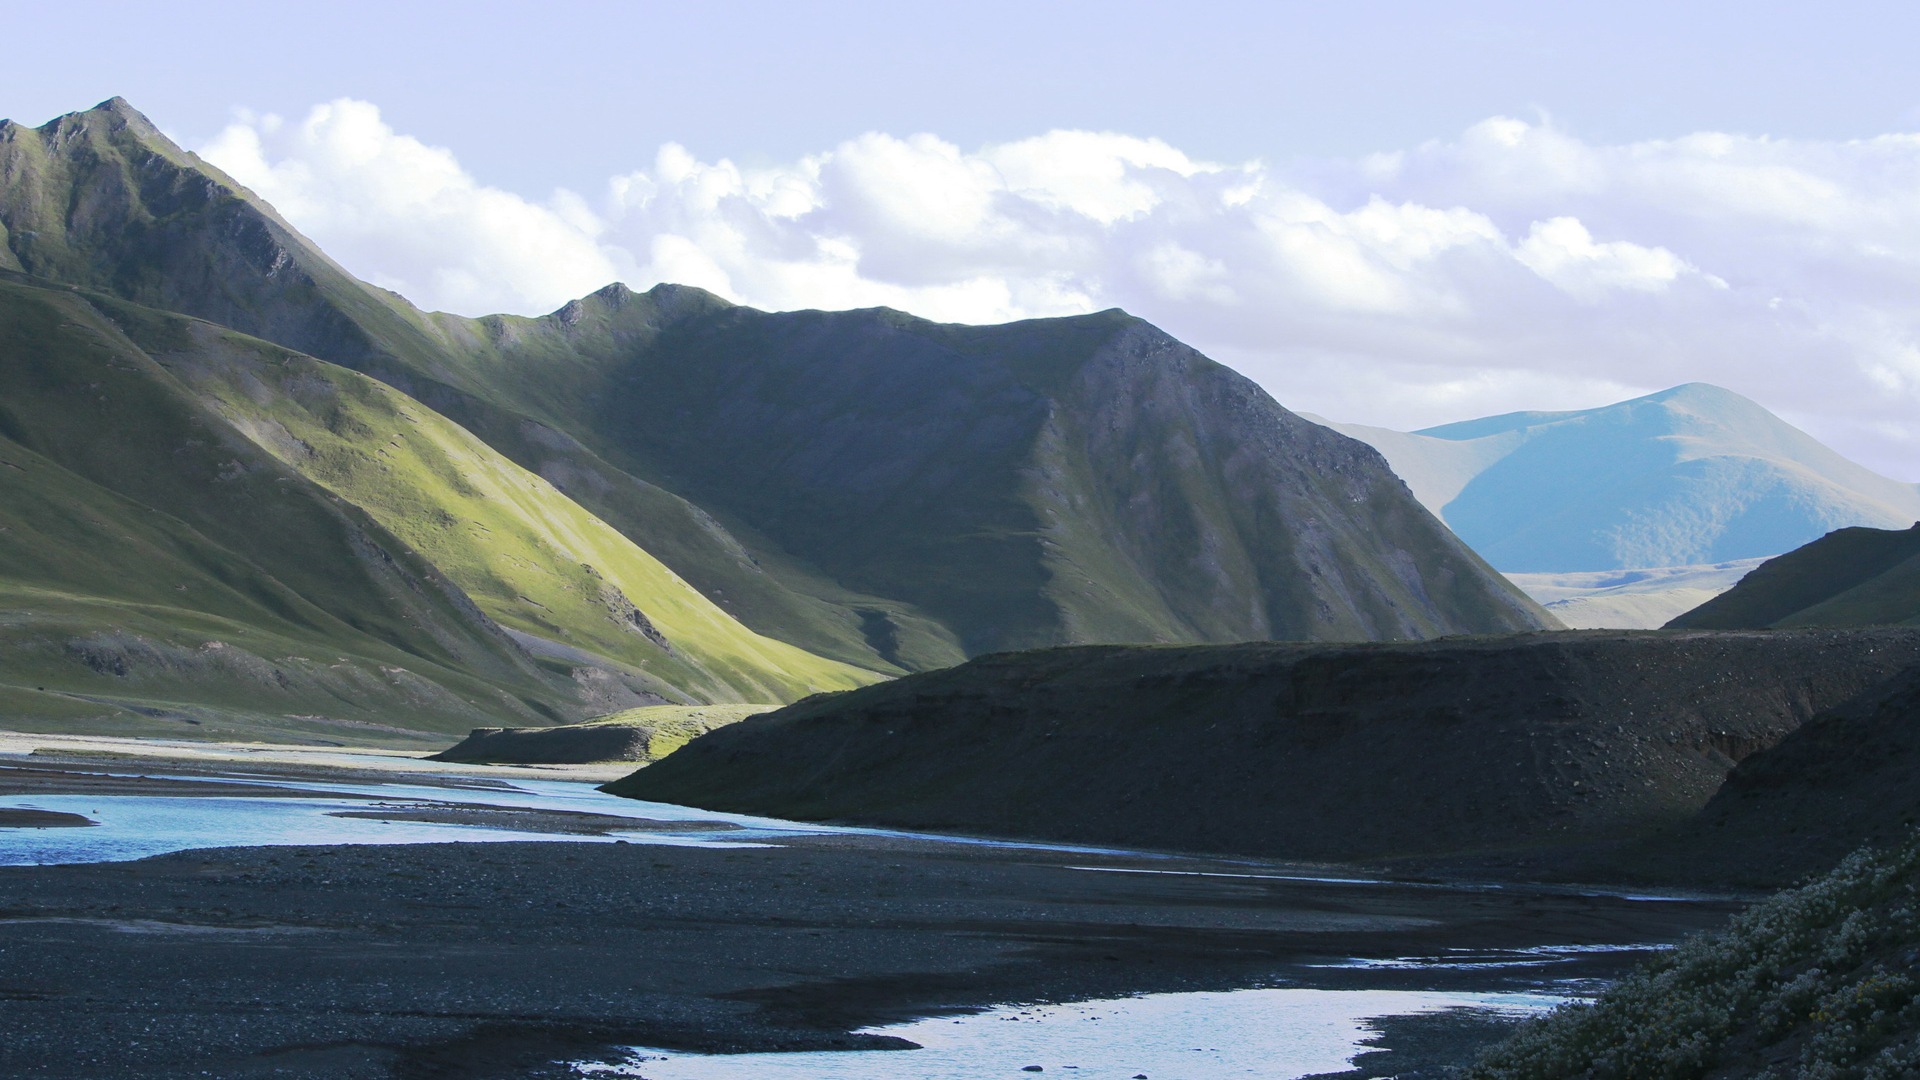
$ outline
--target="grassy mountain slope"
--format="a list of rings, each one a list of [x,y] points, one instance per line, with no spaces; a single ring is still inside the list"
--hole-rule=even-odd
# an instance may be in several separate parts
[[[1821,710],[1851,699],[1920,661],[1920,629],[1777,633],[1567,632],[1368,645],[1261,644],[1177,647],[1084,647],[987,656],[958,667],[810,700],[706,734],[668,758],[609,786],[615,794],[731,811],[1058,840],[1332,860],[1451,856],[1525,858],[1587,844],[1617,842],[1690,817],[1710,799],[1738,758],[1776,742]]]
[[[863,685],[877,676],[752,633],[681,580],[656,559],[538,477],[513,463],[452,422],[374,379],[225,330],[181,318],[148,318],[139,328],[169,370],[205,397],[229,421],[282,461],[363,509],[457,582],[489,616],[515,631],[612,660],[637,674],[663,699],[695,702],[788,700],[814,692]]]
[[[771,315],[734,308],[695,290],[660,288],[642,298],[613,287],[542,319],[431,317],[350,278],[249,195],[174,147],[118,100],[41,127],[0,130],[0,216],[22,268],[197,315],[370,374],[438,410],[600,515],[752,628],[874,670],[936,666],[988,648],[1097,638],[1400,637],[1542,625],[1549,621],[1424,514],[1372,454],[1296,419],[1246,382],[1120,313],[992,328],[937,327],[888,312]]]
[[[1675,628],[1720,629],[1780,627],[1853,626],[1896,624],[1920,625],[1920,522],[1900,531],[1865,528],[1843,528],[1757,567],[1730,590],[1669,622]]]
[[[0,656],[0,678],[30,697],[9,708],[9,725],[31,725],[37,717],[187,734],[348,735],[462,731],[477,724],[556,722],[652,701],[776,701],[869,682],[877,676],[751,633],[606,524],[437,414],[374,380],[206,323],[8,274],[0,291],[0,489],[8,492],[0,525],[0,588],[8,595],[12,638]]]
[[[1704,384],[1689,384],[1603,408],[1561,413],[1516,413],[1404,433],[1336,424],[1379,448],[1420,498],[1495,566],[1510,572],[1567,572],[1706,564],[1779,554],[1843,526],[1902,527],[1920,517],[1920,487],[1888,479],[1852,463],[1739,394]]]
[[[1692,940],[1609,989],[1593,1005],[1570,1005],[1528,1025],[1462,1073],[1466,1080],[1640,1080],[1644,1078],[1749,1077],[1759,1080],[1898,1080],[1920,1072],[1920,840],[1910,839],[1885,852],[1864,851],[1806,886],[1783,893],[1736,917],[1724,933]]]
[[[581,712],[570,684],[541,669],[449,581],[371,518],[318,488],[238,435],[79,294],[8,281],[0,280],[0,585],[6,597],[0,672],[9,725],[191,734],[268,734],[379,739],[412,730],[457,731],[481,721],[535,723]]]

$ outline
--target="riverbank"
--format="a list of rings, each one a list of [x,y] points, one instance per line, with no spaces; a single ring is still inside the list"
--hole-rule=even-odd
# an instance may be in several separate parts
[[[564,841],[251,848],[188,851],[129,862],[0,868],[0,1074],[12,1076],[512,1077],[572,1075],[560,1060],[605,1060],[625,1045],[726,1052],[885,1045],[852,1030],[1008,1001],[1072,1001],[1150,992],[1271,986],[1494,991],[1616,977],[1633,954],[1598,951],[1559,955],[1545,969],[1513,952],[1546,946],[1658,944],[1722,922],[1737,903],[1629,898],[1564,887],[1380,882],[1341,872],[1269,862],[981,845],[883,835],[816,833],[782,837],[769,846],[683,847],[573,835]],[[138,781],[138,770],[38,755],[3,763],[33,766],[41,792],[60,785],[104,799]],[[251,778],[266,790],[277,768],[291,785],[319,766],[309,759],[270,768],[249,756]],[[442,776],[449,790],[484,799],[491,770]],[[21,773],[0,767],[1,794]],[[409,785],[428,779],[405,765]]]

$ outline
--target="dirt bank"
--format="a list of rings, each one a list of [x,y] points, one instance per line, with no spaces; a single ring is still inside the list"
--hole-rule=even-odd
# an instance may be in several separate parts
[[[1920,667],[1860,698],[1820,715],[1770,748],[1744,760],[1699,815],[1617,855],[1595,869],[1614,878],[1629,873],[1651,878],[1761,887],[1780,887],[1829,869],[1862,843],[1887,848],[1906,841],[1920,821]]]
[[[1332,860],[1424,859],[1565,851],[1618,842],[1687,818],[1708,802],[1738,760],[1777,742],[1819,711],[1846,702],[1920,660],[1920,630],[1656,632],[1591,631],[1364,646],[1264,644],[1189,648],[1091,647],[989,656],[959,667],[811,700],[713,732],[607,789],[634,797],[749,813],[1173,849]]]

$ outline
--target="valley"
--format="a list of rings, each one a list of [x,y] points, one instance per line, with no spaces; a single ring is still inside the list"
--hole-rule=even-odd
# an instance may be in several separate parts
[[[0,1073],[24,1077],[717,1077],[812,1069],[816,1053],[858,1052],[864,1076],[948,1061],[958,1076],[1053,1070],[1165,1080],[1189,1067],[1151,1047],[1211,1019],[1322,1032],[1314,1043],[1187,1047],[1204,1079],[1285,1053],[1284,1075],[1441,1077],[1515,1031],[1477,1076],[1545,1077],[1627,1057],[1662,1075],[1806,1061],[1865,1079],[1920,1035],[1910,907],[1920,673],[1920,488],[1866,470],[1734,391],[1697,382],[1591,410],[1502,414],[1408,432],[1318,421],[1152,323],[1119,308],[991,323],[942,322],[887,308],[762,310],[688,284],[606,285],[540,315],[435,313],[348,271],[263,200],[116,98],[34,127],[0,124]],[[1871,997],[1873,1039],[1840,1046],[1815,1026]],[[1059,1025],[1108,1021],[1109,1037],[1080,1071]],[[1751,958],[1772,926],[1786,935],[1773,970]]]

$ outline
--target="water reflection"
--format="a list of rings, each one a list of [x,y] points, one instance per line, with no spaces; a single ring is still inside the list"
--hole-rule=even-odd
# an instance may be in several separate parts
[[[1034,1065],[1047,1074],[1090,1080],[1123,1080],[1143,1075],[1153,1080],[1215,1080],[1240,1077],[1289,1078],[1345,1070],[1374,1031],[1369,1019],[1467,1007],[1518,1016],[1551,1008],[1565,998],[1539,993],[1461,993],[1281,988],[1217,992],[1177,993],[1044,1006],[1007,1006],[968,1016],[929,1019],[869,1029],[862,1033],[897,1036],[919,1044],[922,1049],[708,1055],[637,1048],[626,1062],[574,1062],[575,1073],[584,1078],[642,1077],[646,1080],[878,1080],[980,1080],[1027,1075]]]

